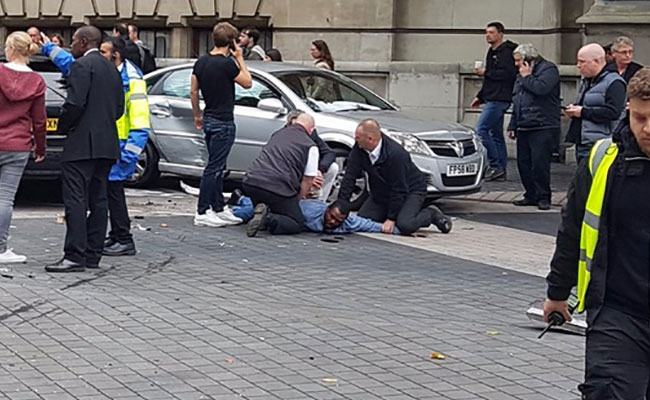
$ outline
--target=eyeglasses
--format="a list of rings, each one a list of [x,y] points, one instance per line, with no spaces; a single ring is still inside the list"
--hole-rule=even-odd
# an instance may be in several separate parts
[[[634,54],[634,50],[626,50],[620,51],[616,50],[615,53],[620,54],[626,55],[630,55]]]

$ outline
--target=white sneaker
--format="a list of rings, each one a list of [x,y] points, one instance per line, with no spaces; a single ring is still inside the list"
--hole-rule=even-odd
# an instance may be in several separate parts
[[[9,249],[4,252],[5,253],[0,253],[0,264],[13,263],[23,263],[27,260],[26,256],[20,255],[13,253],[13,249]]]
[[[235,225],[243,223],[242,219],[235,216],[230,209],[226,208],[224,208],[224,210],[218,213],[216,213],[216,216],[220,219],[226,222],[230,225]]]
[[[222,227],[228,225],[229,223],[219,218],[212,210],[208,210],[205,214],[195,214],[194,223],[195,226]]]

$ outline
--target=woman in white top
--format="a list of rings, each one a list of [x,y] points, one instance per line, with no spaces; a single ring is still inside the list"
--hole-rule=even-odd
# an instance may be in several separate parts
[[[316,40],[312,42],[310,52],[311,50],[311,55],[315,60],[314,64],[317,68],[321,68],[325,69],[334,70],[334,61],[328,46],[326,42],[322,40]]]

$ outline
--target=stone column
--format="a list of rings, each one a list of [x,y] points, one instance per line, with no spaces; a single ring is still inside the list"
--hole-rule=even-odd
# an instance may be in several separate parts
[[[188,27],[175,27],[171,29],[170,38],[170,57],[175,58],[191,58],[192,40],[192,29]]]

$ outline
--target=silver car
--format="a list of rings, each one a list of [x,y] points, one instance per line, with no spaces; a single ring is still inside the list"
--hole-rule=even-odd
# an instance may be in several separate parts
[[[319,134],[339,156],[337,160],[343,172],[348,152],[354,144],[354,133],[359,121],[372,117],[380,123],[385,134],[400,143],[411,155],[415,163],[427,176],[429,197],[470,193],[480,190],[487,159],[485,150],[473,130],[459,124],[424,121],[408,117],[396,107],[348,77],[331,71],[283,63],[249,62],[248,66],[253,78],[253,86],[248,90],[236,85],[235,105],[236,139],[227,162],[228,179],[240,179],[272,133],[284,125],[286,114],[292,110],[301,110],[314,116]],[[190,81],[193,64],[183,64],[159,70],[146,76],[151,113],[152,137],[141,159],[135,184],[141,186],[151,184],[162,172],[185,177],[200,177],[207,160],[207,153],[203,133],[195,129],[190,100]],[[366,183],[361,178],[357,185],[357,195],[362,194]],[[338,181],[331,196],[336,196]]]

